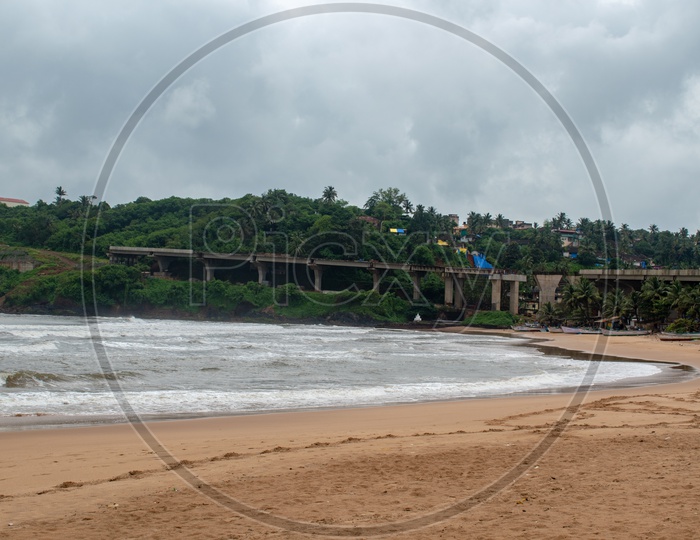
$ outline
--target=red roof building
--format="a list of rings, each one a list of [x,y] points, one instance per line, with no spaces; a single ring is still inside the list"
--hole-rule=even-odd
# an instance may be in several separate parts
[[[20,199],[0,197],[0,203],[2,203],[9,207],[22,206],[29,206],[29,203],[27,201]]]

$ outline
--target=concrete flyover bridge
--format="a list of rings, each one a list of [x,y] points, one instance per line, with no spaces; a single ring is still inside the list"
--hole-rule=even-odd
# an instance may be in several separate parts
[[[217,271],[246,266],[257,271],[258,283],[275,285],[291,282],[290,275],[295,279],[300,273],[307,278],[315,291],[322,291],[323,274],[339,268],[352,268],[365,270],[371,274],[374,290],[379,290],[381,279],[390,270],[406,271],[411,277],[413,285],[413,301],[421,300],[420,280],[428,273],[435,273],[441,277],[445,285],[444,304],[460,309],[465,303],[463,288],[466,279],[485,275],[492,282],[492,309],[500,311],[502,286],[504,282],[510,285],[510,310],[514,315],[518,312],[519,283],[526,281],[526,276],[499,270],[448,266],[444,265],[432,266],[378,261],[321,259],[309,257],[297,257],[284,254],[266,253],[221,253],[201,252],[185,249],[109,246],[109,258],[111,263],[134,264],[139,258],[146,257],[152,258],[158,263],[159,275],[167,275],[171,264],[178,260],[189,260],[191,266],[195,260],[203,265],[203,279],[210,282]]]
[[[652,277],[656,277],[662,281],[677,281],[695,284],[700,283],[700,269],[631,269],[627,270],[605,269],[588,269],[579,271],[579,276],[593,281],[601,288],[605,287],[609,290],[618,286],[623,287],[629,290],[639,290],[643,282]]]

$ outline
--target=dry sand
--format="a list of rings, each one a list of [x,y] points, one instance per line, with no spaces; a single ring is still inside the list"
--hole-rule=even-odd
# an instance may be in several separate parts
[[[700,532],[700,378],[682,383],[589,393],[579,408],[572,407],[572,395],[550,395],[344,410],[286,413],[153,423],[148,425],[161,446],[147,445],[130,425],[0,432],[0,538],[309,538],[312,533],[368,538],[380,532],[391,538],[698,538]],[[700,343],[666,343],[651,337],[611,337],[546,334],[546,345],[585,351],[595,350],[622,357],[678,362],[700,368]]]

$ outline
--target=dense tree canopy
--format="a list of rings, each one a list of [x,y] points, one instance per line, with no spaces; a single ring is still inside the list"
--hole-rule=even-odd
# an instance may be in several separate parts
[[[700,268],[700,233],[691,234],[685,227],[676,232],[662,231],[655,225],[636,230],[624,223],[618,228],[612,222],[581,217],[576,223],[562,211],[543,221],[542,227],[516,228],[501,214],[465,212],[464,229],[458,231],[449,217],[432,207],[413,203],[396,187],[381,188],[373,192],[361,209],[342,200],[334,186],[326,186],[318,199],[297,196],[281,189],[270,190],[261,195],[248,194],[236,199],[209,200],[172,197],[155,201],[142,197],[130,203],[110,207],[107,203],[93,204],[93,196],[81,195],[74,201],[67,198],[65,188],[58,186],[54,203],[37,202],[34,206],[9,208],[0,204],[0,242],[12,246],[25,246],[68,252],[92,251],[93,242],[97,255],[104,255],[110,245],[146,246],[208,250],[227,253],[238,251],[276,252],[318,257],[408,260],[419,245],[426,245],[436,261],[467,261],[455,248],[483,254],[494,267],[517,270],[525,273],[542,272],[576,273],[580,268],[599,266],[622,268],[641,263],[674,268]],[[560,229],[576,229],[581,235],[575,258],[565,258],[560,236]],[[405,234],[392,233],[401,228]]]

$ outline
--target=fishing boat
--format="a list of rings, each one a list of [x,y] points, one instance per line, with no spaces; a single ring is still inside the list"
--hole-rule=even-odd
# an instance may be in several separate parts
[[[647,335],[651,333],[649,330],[639,329],[624,329],[626,330],[618,329],[601,329],[601,333],[606,336],[638,336]]]
[[[515,331],[522,332],[541,332],[546,330],[543,327],[539,326],[530,325],[524,324],[526,325],[514,325],[510,327]]]
[[[688,341],[700,339],[700,333],[682,333],[664,332],[659,333],[659,339],[662,341]]]
[[[577,327],[561,326],[562,332],[568,334],[580,334],[580,328]]]
[[[564,333],[571,334],[599,334],[601,333],[600,329],[581,327],[571,327],[562,325],[561,328]]]

